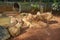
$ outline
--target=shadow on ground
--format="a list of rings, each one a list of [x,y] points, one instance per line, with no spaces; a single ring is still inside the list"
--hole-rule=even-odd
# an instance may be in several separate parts
[[[47,29],[49,28],[45,29],[35,28],[30,28],[32,29],[27,29],[29,30],[25,33],[21,35],[19,35],[19,36],[12,39],[10,40],[60,40],[60,28],[54,29],[49,29],[51,28]]]

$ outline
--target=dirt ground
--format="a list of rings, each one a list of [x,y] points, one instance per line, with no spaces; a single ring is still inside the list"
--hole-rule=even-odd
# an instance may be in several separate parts
[[[49,27],[47,28],[39,28],[41,27],[35,28],[36,27],[30,28],[24,31],[19,35],[13,38],[9,39],[10,40],[60,40],[60,17],[55,17],[55,20],[58,22],[49,24]],[[43,23],[43,25],[44,25],[44,24]]]
[[[1,26],[8,24],[9,24],[10,18],[8,17],[0,17],[0,25],[3,25]]]

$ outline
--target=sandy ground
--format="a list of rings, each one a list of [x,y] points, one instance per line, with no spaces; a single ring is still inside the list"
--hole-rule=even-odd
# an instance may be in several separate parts
[[[4,25],[9,24],[10,18],[8,17],[0,17],[0,25]]]
[[[49,24],[49,27],[47,28],[43,28],[41,29],[40,27],[36,28],[32,27],[34,28],[30,28],[26,30],[28,31],[23,31],[23,33],[18,36],[15,37],[8,40],[60,40],[60,17],[55,17],[55,20],[58,22],[56,23]]]
[[[13,38],[7,39],[10,40],[60,40],[60,17],[55,17],[55,20],[58,22],[49,24],[49,27],[48,28],[39,28],[42,27],[42,26],[38,27],[38,28],[35,27],[27,29],[23,28],[25,29],[22,29],[22,33],[19,35]],[[9,24],[10,18],[6,17],[2,17],[4,18],[0,18],[0,25],[4,25]],[[45,23],[41,22],[40,21],[40,25],[44,24],[43,25],[43,27],[46,26]]]

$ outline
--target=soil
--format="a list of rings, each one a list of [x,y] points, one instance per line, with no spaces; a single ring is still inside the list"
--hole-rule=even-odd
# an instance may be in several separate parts
[[[60,40],[60,17],[55,17],[55,21],[56,19],[57,23],[52,23],[48,25],[50,26],[46,28],[34,27],[28,29],[24,29],[27,31],[22,31],[24,32],[19,35],[13,38],[9,39],[10,40]]]

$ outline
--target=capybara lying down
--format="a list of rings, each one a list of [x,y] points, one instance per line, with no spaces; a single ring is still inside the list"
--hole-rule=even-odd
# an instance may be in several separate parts
[[[28,14],[29,15],[25,17],[24,16],[22,20],[23,20],[26,25],[27,23],[27,27],[28,25],[31,29],[32,25],[34,25],[34,22],[36,24],[37,22],[37,25],[39,21],[43,21],[43,22],[47,23],[47,22],[52,20],[55,21],[55,20],[52,14],[48,12],[46,13],[41,13],[43,14],[37,13],[36,15]],[[39,23],[39,25],[40,25],[40,24]]]

